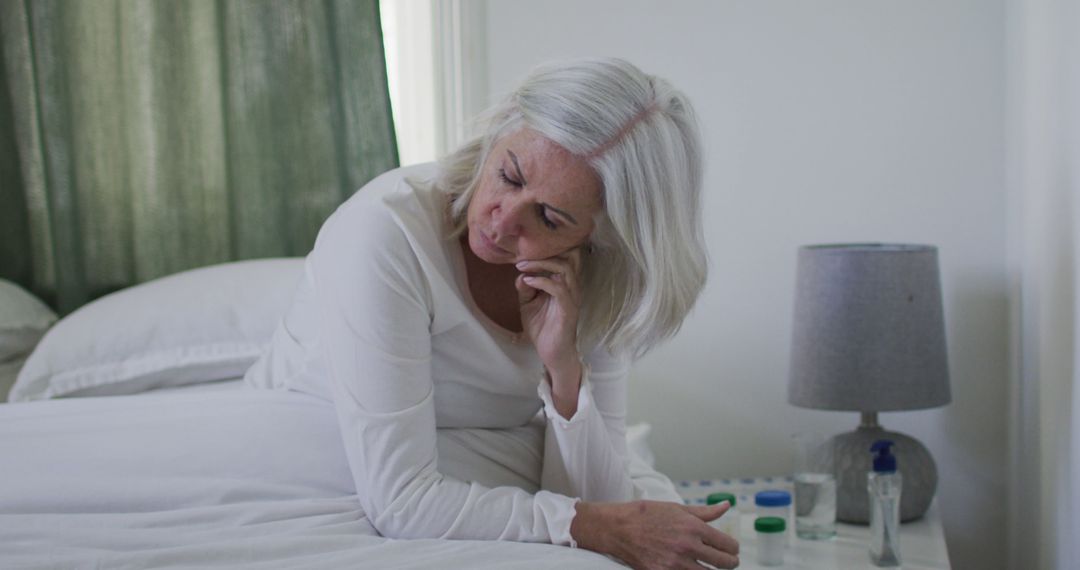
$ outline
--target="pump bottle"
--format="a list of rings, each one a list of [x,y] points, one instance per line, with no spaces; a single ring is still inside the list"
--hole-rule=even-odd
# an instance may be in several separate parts
[[[868,487],[870,510],[870,546],[869,551],[871,562],[878,567],[897,567],[901,566],[899,542],[900,503],[902,484],[902,476],[897,470],[896,457],[890,452],[894,442],[890,440],[877,440],[872,446],[870,451],[874,454],[872,471],[868,475]]]

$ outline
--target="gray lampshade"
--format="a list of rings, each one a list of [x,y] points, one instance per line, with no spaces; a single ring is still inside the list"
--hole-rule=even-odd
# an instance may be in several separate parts
[[[873,412],[932,408],[951,402],[940,281],[936,248],[931,246],[894,244],[841,244],[805,246],[798,250],[793,332],[788,389],[790,404],[808,408]]]

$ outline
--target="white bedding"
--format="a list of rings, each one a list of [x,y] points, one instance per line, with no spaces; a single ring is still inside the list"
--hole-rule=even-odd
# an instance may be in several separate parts
[[[396,540],[379,537],[359,508],[332,404],[297,393],[245,389],[232,382],[138,395],[73,399],[0,405],[0,568],[290,567],[295,568],[597,568],[622,566],[594,552],[551,545],[488,541]],[[439,430],[440,469],[450,475],[495,484],[512,484],[534,489],[539,478],[539,458],[529,456],[543,427],[528,426],[514,430]],[[664,485],[664,478],[636,459],[632,474],[639,483]]]

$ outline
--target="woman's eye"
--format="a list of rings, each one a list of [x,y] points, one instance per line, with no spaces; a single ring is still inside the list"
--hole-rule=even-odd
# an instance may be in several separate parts
[[[553,230],[557,229],[557,225],[546,215],[546,210],[543,206],[537,205],[537,214],[546,227]]]
[[[521,187],[521,184],[518,182],[509,178],[506,174],[504,168],[499,168],[498,171],[499,176],[503,182],[509,185],[516,187]]]

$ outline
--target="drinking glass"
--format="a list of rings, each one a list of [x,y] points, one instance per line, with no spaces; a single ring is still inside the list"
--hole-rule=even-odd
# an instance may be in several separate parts
[[[836,535],[836,481],[834,473],[834,461],[832,439],[816,432],[805,432],[793,435],[796,453],[796,464],[794,478],[795,497],[796,535],[800,538],[814,540],[830,539]]]

